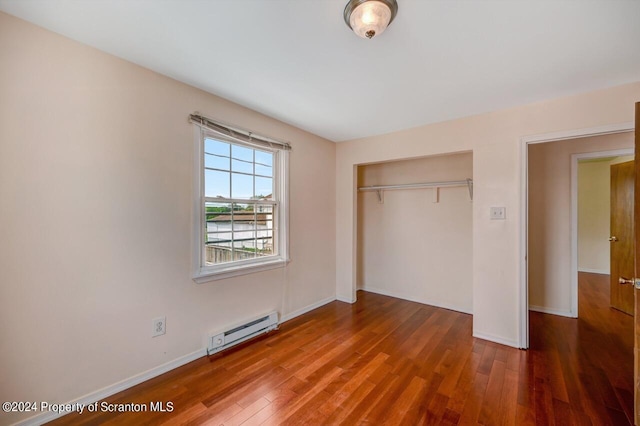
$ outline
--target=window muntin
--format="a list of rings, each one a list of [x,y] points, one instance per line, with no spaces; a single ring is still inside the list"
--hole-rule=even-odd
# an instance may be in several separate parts
[[[273,216],[277,209],[275,204],[253,203],[246,204],[238,203],[227,204],[207,201],[205,205],[205,239],[204,243],[206,252],[205,261],[205,266],[259,257],[271,256],[276,254],[274,240]]]
[[[208,280],[197,278],[220,274],[231,276],[227,272],[245,268],[250,272],[265,264],[273,265],[277,262],[286,262],[286,213],[285,208],[286,190],[284,186],[286,171],[286,153],[280,150],[250,146],[213,135],[202,130],[200,139],[201,175],[199,180],[201,197],[200,208],[200,261],[193,276],[199,282]]]

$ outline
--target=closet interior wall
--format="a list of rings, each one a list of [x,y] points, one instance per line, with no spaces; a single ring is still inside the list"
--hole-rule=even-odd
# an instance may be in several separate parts
[[[358,223],[357,282],[360,289],[468,313],[472,311],[472,204],[467,186],[441,188],[436,199],[433,188],[384,190],[381,203],[376,191],[358,192]],[[466,152],[358,166],[358,187],[466,180],[473,177],[473,157],[471,152]]]

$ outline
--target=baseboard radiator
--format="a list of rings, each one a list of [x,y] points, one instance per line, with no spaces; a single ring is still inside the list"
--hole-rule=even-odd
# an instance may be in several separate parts
[[[262,334],[277,329],[279,325],[277,311],[249,321],[231,328],[226,331],[213,333],[209,335],[207,353],[210,355],[217,353]]]

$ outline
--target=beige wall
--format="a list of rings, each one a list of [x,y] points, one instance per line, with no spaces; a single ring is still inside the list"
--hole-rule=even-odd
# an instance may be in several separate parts
[[[203,349],[207,333],[221,327],[273,309],[286,314],[335,298],[335,144],[237,105],[0,13],[0,294],[0,400],[65,402]],[[186,118],[194,111],[274,137],[291,141],[290,198],[291,262],[288,267],[199,285],[190,280],[193,131]],[[167,335],[151,339],[151,318],[167,315]],[[0,423],[14,422],[21,416],[1,414]]]
[[[610,167],[614,164],[633,160],[634,156],[624,156],[620,157],[580,161],[578,165],[578,270],[586,272],[610,274],[610,243],[607,239],[610,235]]]
[[[591,161],[578,163],[578,271],[606,274],[610,272],[610,242],[608,241],[610,224],[610,169],[611,161]]]
[[[467,187],[440,188],[439,202],[434,204],[434,189],[409,189],[384,191],[384,202],[380,205],[376,192],[358,192],[358,275],[359,287],[366,290],[465,312],[470,313],[472,308],[472,205]],[[359,186],[365,186],[464,180],[473,176],[471,152],[457,155],[436,156],[410,160],[359,166]]]
[[[572,280],[571,269],[571,155],[576,154],[620,149],[633,147],[633,133],[619,134],[529,145],[529,304],[531,309],[570,316],[576,314],[571,311],[572,299],[571,284]]]
[[[520,278],[524,253],[521,249],[522,146],[521,141],[525,136],[583,129],[634,121],[634,103],[640,99],[640,82],[608,89],[415,128],[384,135],[354,140],[338,144],[336,193],[337,209],[336,236],[337,296],[343,300],[354,300],[356,287],[357,207],[355,166],[361,164],[464,151],[473,151],[474,194],[473,208],[473,293],[474,335],[517,347],[521,339]],[[503,221],[489,220],[490,206],[505,206],[507,219]]]

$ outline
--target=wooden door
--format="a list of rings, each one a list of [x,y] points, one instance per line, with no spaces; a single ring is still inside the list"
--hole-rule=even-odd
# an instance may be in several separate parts
[[[634,333],[635,337],[634,342],[634,384],[635,382],[634,393],[635,403],[634,408],[635,424],[640,426],[640,382],[639,378],[640,366],[639,348],[640,332],[640,314],[639,310],[640,302],[640,289],[635,288],[634,316]],[[640,278],[640,202],[634,202],[634,208],[635,216],[634,220],[635,226],[635,242],[634,247],[639,249],[635,250],[635,273],[634,277]],[[635,152],[640,154],[640,102],[635,104]],[[635,176],[635,193],[640,194],[640,171],[638,168],[639,161],[636,161]]]
[[[610,201],[611,205],[610,224],[610,255],[611,263],[610,280],[610,305],[614,308],[631,315],[634,315],[634,287],[629,285],[620,285],[619,278],[623,277],[627,279],[634,277],[634,202],[634,186],[635,176],[634,161],[611,165],[611,194]]]

